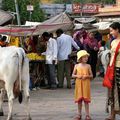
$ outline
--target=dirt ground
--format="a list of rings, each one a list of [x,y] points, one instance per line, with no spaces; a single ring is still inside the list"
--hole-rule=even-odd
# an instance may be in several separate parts
[[[64,88],[65,89],[60,89],[52,90],[42,89],[35,91],[30,91],[30,97],[31,99],[30,108],[32,120],[74,120],[74,118],[77,112],[77,106],[74,102],[74,86],[72,86],[72,89],[68,89]],[[103,120],[107,117],[107,113],[105,113],[105,107],[106,93],[106,89],[102,87],[102,82],[101,78],[97,78],[91,82],[91,87],[92,101],[90,105],[90,111],[92,119],[93,120]],[[19,104],[17,100],[16,99],[14,103],[13,116],[13,120],[26,120],[25,117],[26,119],[25,105],[23,104]],[[4,108],[4,112],[5,116],[4,117],[0,117],[0,120],[6,120],[8,111],[8,106],[6,101],[3,106]],[[85,116],[85,112],[83,108],[83,120],[84,120]],[[116,120],[120,120],[118,115]]]

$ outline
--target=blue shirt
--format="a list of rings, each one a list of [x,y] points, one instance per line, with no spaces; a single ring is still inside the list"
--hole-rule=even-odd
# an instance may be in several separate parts
[[[67,60],[68,59],[68,55],[71,54],[72,50],[72,44],[78,51],[80,49],[78,45],[76,43],[71,36],[64,34],[63,34],[57,38],[57,42],[58,52],[57,56],[58,60]]]

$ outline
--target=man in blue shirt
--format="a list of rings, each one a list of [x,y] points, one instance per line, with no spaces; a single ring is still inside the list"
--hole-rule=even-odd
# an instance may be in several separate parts
[[[67,88],[71,88],[71,84],[70,79],[71,81],[70,73],[71,69],[70,71],[70,64],[69,57],[67,57],[71,54],[72,50],[72,44],[77,50],[81,49],[79,47],[73,39],[72,37],[62,32],[64,31],[62,29],[58,29],[56,32],[57,36],[57,41],[58,53],[57,55],[58,63],[57,76],[59,88],[63,88],[64,78],[64,73],[67,81]]]

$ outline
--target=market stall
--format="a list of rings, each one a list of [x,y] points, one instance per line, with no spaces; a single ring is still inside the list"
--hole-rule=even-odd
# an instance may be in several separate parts
[[[36,38],[38,39],[38,36],[36,37],[33,36],[33,32],[35,31],[36,27],[32,26],[31,27],[25,26],[3,26],[5,27],[0,27],[0,34],[4,35],[8,35],[9,37],[8,36],[9,41],[8,39],[9,46],[19,46],[23,47],[30,62],[30,77],[32,81],[34,87],[35,86],[37,85],[39,88],[42,80],[43,81],[45,77],[44,78],[45,73],[45,69],[44,71],[45,65],[45,56],[38,55],[37,52],[36,50],[36,52],[32,50],[31,49],[31,53],[29,50],[29,52],[25,50],[26,46],[25,48],[25,43],[29,43],[28,46],[31,44],[32,45],[27,39],[32,38],[32,40],[30,41],[34,42],[37,40],[33,39]],[[38,42],[38,40],[36,41]]]
[[[29,58],[30,62],[30,78],[32,82],[32,84],[34,88],[38,88],[42,85],[45,85],[45,56],[41,55],[39,55],[36,53],[28,53],[27,56]]]

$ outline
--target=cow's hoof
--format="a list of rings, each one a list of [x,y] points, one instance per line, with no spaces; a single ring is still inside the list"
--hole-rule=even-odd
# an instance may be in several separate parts
[[[8,117],[10,118],[7,118],[7,120],[13,120],[12,117]]]
[[[26,119],[28,120],[32,120],[32,118],[30,117],[28,118]]]
[[[2,112],[0,112],[0,116],[4,116],[4,113]]]

